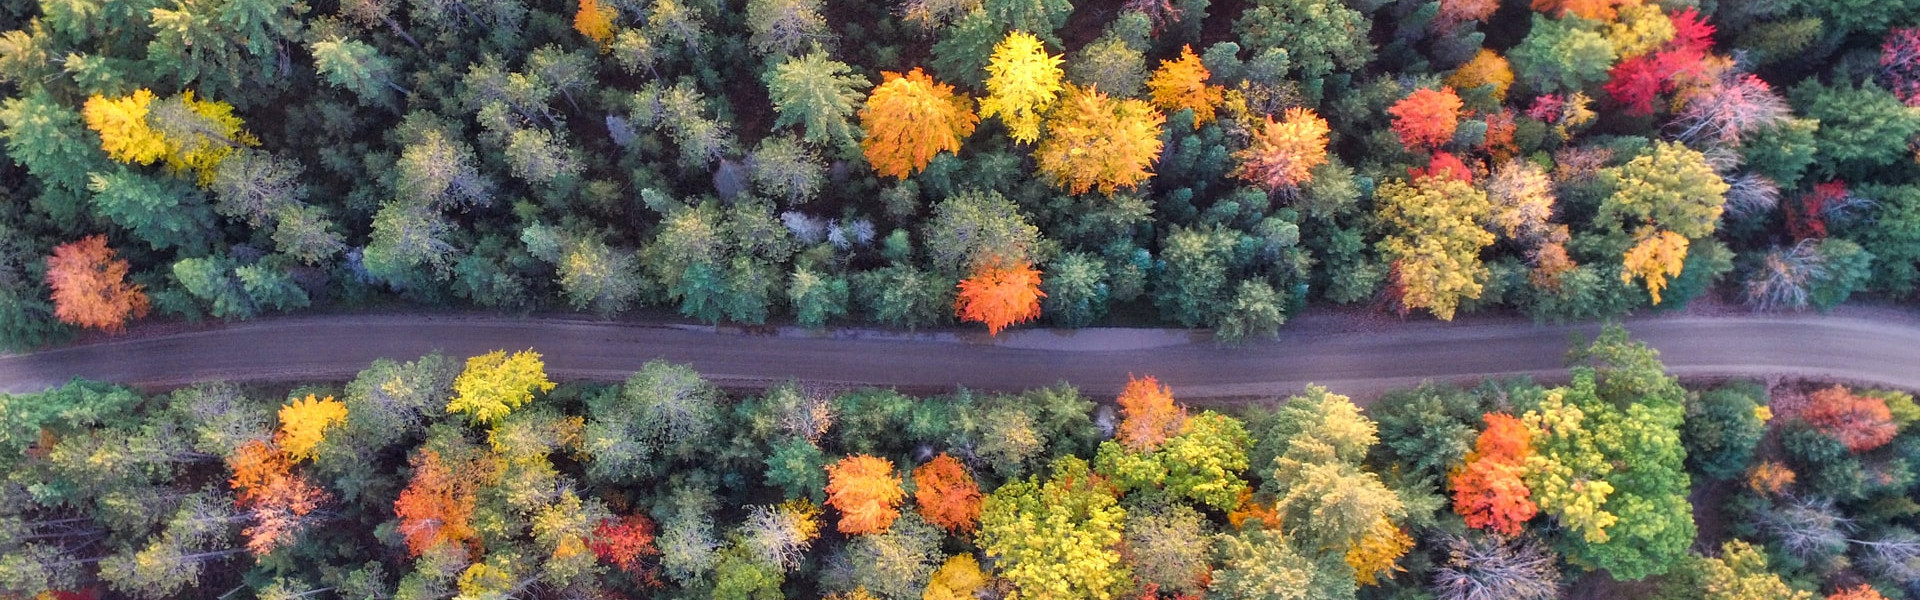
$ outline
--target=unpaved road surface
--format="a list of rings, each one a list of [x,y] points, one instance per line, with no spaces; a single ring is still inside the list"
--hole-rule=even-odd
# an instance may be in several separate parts
[[[379,357],[408,359],[437,350],[460,358],[498,349],[539,351],[556,379],[621,380],[652,358],[688,363],[723,385],[750,387],[796,378],[828,385],[879,385],[931,391],[956,387],[1010,391],[1067,381],[1096,397],[1115,394],[1131,374],[1157,376],[1185,401],[1222,401],[1287,395],[1312,382],[1362,399],[1425,380],[1463,380],[1492,375],[1530,375],[1549,380],[1564,376],[1563,360],[1571,335],[1594,335],[1599,326],[1540,326],[1517,320],[1479,319],[1461,323],[1399,322],[1361,326],[1311,314],[1285,327],[1279,339],[1227,348],[1182,330],[1095,329],[1075,331],[1015,330],[994,339],[972,332],[903,334],[841,329],[823,334],[787,329],[753,332],[675,325],[646,325],[566,319],[401,314],[319,316],[266,319],[193,331],[157,330],[31,354],[0,356],[0,392],[34,392],[79,377],[146,386],[167,386],[212,379],[243,381],[345,380]],[[1628,320],[1631,335],[1657,348],[1671,372],[1684,377],[1802,377],[1920,389],[1920,320],[1907,315],[1840,316],[1684,316]]]

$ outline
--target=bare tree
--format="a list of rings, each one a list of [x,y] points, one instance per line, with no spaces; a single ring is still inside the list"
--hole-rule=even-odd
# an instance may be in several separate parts
[[[1473,535],[1467,536],[1445,535],[1440,542],[1447,551],[1447,561],[1435,571],[1433,590],[1442,600],[1548,600],[1558,596],[1559,575],[1554,554],[1535,541],[1525,538],[1507,538],[1495,535]]]

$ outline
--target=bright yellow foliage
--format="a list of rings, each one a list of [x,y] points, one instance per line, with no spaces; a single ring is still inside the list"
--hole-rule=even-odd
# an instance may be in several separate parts
[[[1048,54],[1038,38],[1026,32],[1014,31],[996,46],[987,66],[988,76],[986,83],[989,95],[980,102],[982,118],[999,116],[1009,129],[1011,138],[1020,143],[1032,143],[1038,140],[1042,116],[1053,103],[1062,89],[1062,57]]]
[[[791,520],[801,541],[810,541],[818,537],[820,529],[819,518],[822,512],[821,507],[806,499],[793,499],[780,503],[776,509]]]
[[[1507,93],[1515,78],[1508,60],[1494,51],[1483,48],[1469,61],[1454,71],[1445,81],[1445,85],[1464,91],[1471,90],[1485,86],[1492,86],[1492,97],[1497,102],[1504,102]]]
[[[613,22],[618,16],[618,9],[595,0],[579,0],[579,6],[574,18],[574,29],[594,41],[603,53],[608,51],[614,36]]]
[[[1215,119],[1215,107],[1223,102],[1225,90],[1222,86],[1205,84],[1211,73],[1189,46],[1184,46],[1178,60],[1163,61],[1147,82],[1153,105],[1169,113],[1192,108],[1195,117],[1192,125],[1196,128]]]
[[[1630,283],[1636,276],[1644,281],[1655,305],[1661,303],[1661,291],[1666,286],[1668,278],[1678,276],[1681,272],[1690,242],[1684,237],[1672,231],[1660,231],[1650,235],[1643,234],[1640,240],[1625,253],[1621,278],[1623,283]]]
[[[279,417],[281,424],[277,443],[290,459],[297,461],[312,457],[314,448],[322,441],[326,429],[344,423],[348,414],[347,406],[330,396],[317,400],[315,395],[306,396],[280,408]]]
[[[512,574],[502,569],[483,563],[474,563],[461,573],[457,581],[457,587],[461,593],[461,597],[474,598],[502,597],[513,588],[515,582]]]
[[[1121,188],[1131,188],[1153,176],[1150,168],[1162,151],[1161,131],[1164,117],[1140,100],[1110,98],[1094,89],[1068,85],[1064,100],[1053,112],[1046,139],[1036,149],[1035,156],[1040,170],[1051,177],[1055,184],[1076,195],[1094,189],[1110,195]]]
[[[1371,526],[1366,533],[1345,555],[1345,562],[1353,568],[1357,582],[1363,585],[1377,585],[1379,575],[1386,574],[1389,578],[1393,572],[1402,572],[1406,570],[1397,565],[1398,559],[1406,554],[1414,545],[1414,541],[1408,533],[1389,519],[1382,517]]]
[[[1383,184],[1375,195],[1380,219],[1389,232],[1376,246],[1393,267],[1394,282],[1401,294],[1400,300],[1405,309],[1425,308],[1442,321],[1451,319],[1461,299],[1479,298],[1490,272],[1479,260],[1480,251],[1493,242],[1494,236],[1480,226],[1492,210],[1486,193],[1459,179],[1427,176],[1410,185],[1398,180]]]
[[[1658,49],[1674,38],[1676,30],[1668,16],[1656,5],[1627,5],[1619,8],[1617,12],[1618,20],[1607,25],[1606,35],[1621,60],[1640,56]]]
[[[124,98],[110,99],[97,95],[90,97],[83,106],[82,114],[88,127],[101,135],[103,148],[112,159],[125,163],[148,165],[165,156],[168,147],[160,134],[149,127],[146,118],[154,96],[148,89],[139,89]]]
[[[963,95],[956,95],[951,85],[939,83],[916,68],[906,74],[882,71],[883,83],[873,89],[864,108],[860,112],[861,124],[865,134],[861,144],[866,157],[878,174],[903,179],[923,168],[940,152],[958,152],[963,139],[972,133],[979,119],[971,109],[971,101]]]
[[[496,424],[513,410],[531,401],[535,391],[542,393],[552,390],[557,385],[546,376],[541,355],[530,350],[508,355],[501,350],[468,359],[466,368],[454,381],[455,396],[448,404],[447,413],[465,413],[473,422],[491,425]]]
[[[1244,180],[1262,185],[1270,190],[1294,188],[1312,180],[1311,170],[1328,162],[1328,123],[1309,108],[1293,108],[1285,112],[1283,121],[1276,122],[1269,116],[1264,125],[1251,139],[1247,148],[1235,153],[1239,165],[1234,174]]]
[[[198,184],[209,185],[219,164],[241,145],[258,145],[258,140],[242,129],[243,124],[231,105],[223,102],[197,100],[189,90],[173,101],[161,101],[164,106],[155,106],[155,96],[148,90],[140,89],[128,96],[112,100],[96,95],[89,98],[81,111],[88,127],[101,135],[103,149],[114,159],[125,163],[147,165],[163,158],[173,172],[195,171]],[[171,111],[172,118],[157,121],[153,118],[156,108],[170,107],[175,100],[179,109]]]
[[[1603,479],[1613,468],[1597,448],[1592,434],[1585,430],[1585,412],[1565,400],[1566,388],[1555,388],[1547,391],[1538,408],[1522,416],[1540,450],[1527,456],[1524,478],[1536,504],[1542,511],[1554,516],[1561,527],[1579,535],[1589,544],[1605,543],[1610,537],[1606,529],[1618,523],[1618,517],[1604,509],[1615,488]]]
[[[975,598],[975,592],[987,583],[987,577],[971,554],[959,554],[951,557],[934,573],[922,596],[922,600],[970,600]]]

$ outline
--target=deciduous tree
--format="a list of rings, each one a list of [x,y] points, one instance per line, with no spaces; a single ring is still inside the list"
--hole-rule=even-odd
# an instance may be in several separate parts
[[[145,316],[150,305],[142,286],[125,281],[130,268],[127,261],[116,258],[113,250],[107,247],[105,236],[96,235],[55,247],[53,255],[47,259],[47,283],[51,287],[56,317],[64,323],[113,332],[122,331],[127,321]]]
[[[915,499],[920,513],[929,523],[956,534],[972,532],[977,526],[982,499],[979,488],[973,477],[959,461],[946,453],[941,453],[932,460],[914,469]]]
[[[619,15],[618,8],[611,5],[603,4],[598,0],[578,0],[578,7],[573,18],[573,29],[597,44],[603,53],[611,47],[614,36],[614,21]]]
[[[1669,279],[1680,275],[1685,259],[1689,243],[1687,239],[1672,231],[1647,231],[1624,255],[1621,276],[1622,283],[1629,283],[1636,278],[1641,279],[1645,284],[1654,304],[1661,303],[1661,290],[1665,288]]]
[[[348,410],[345,405],[329,396],[322,400],[311,394],[303,399],[298,399],[282,407],[278,413],[281,424],[276,442],[289,459],[296,462],[313,457],[316,448],[325,436],[328,429],[345,423],[348,416]]]
[[[1068,456],[1052,463],[1048,479],[1033,476],[1005,484],[984,500],[978,544],[996,562],[996,571],[1014,584],[1023,597],[1110,600],[1120,594],[1131,577],[1116,548],[1122,540],[1122,524],[1127,511],[1117,504],[1113,491],[1090,472],[1086,461]],[[1047,528],[1035,528],[1036,523],[1050,523]]]
[[[901,481],[890,460],[868,455],[856,455],[844,458],[834,464],[827,466],[828,480],[826,491],[828,498],[826,504],[842,513],[836,528],[842,533],[860,535],[885,532],[899,515],[897,507],[906,494],[901,488]]]
[[[1460,468],[1449,476],[1449,484],[1453,489],[1453,504],[1455,512],[1461,515],[1469,526],[1491,530],[1505,536],[1518,536],[1526,523],[1537,513],[1537,507],[1530,498],[1530,492],[1522,479],[1530,449],[1531,433],[1521,421],[1505,413],[1489,413],[1484,416],[1487,426],[1476,439],[1475,448]]]
[[[1514,74],[1507,58],[1491,50],[1482,48],[1473,58],[1450,74],[1444,82],[1450,88],[1469,92],[1483,86],[1487,88],[1496,102],[1504,102],[1506,95],[1514,80]],[[1488,2],[1488,7],[1497,6],[1495,2]],[[1443,8],[1448,2],[1442,2]]]
[[[1015,142],[1032,143],[1038,140],[1042,117],[1053,104],[1062,88],[1062,57],[1048,54],[1039,38],[1022,31],[1013,31],[995,47],[987,66],[986,87],[989,93],[980,103],[981,118],[998,117],[1008,126],[1010,136]]]
[[[1837,439],[1854,453],[1866,452],[1889,443],[1898,432],[1886,402],[1881,398],[1854,393],[1842,386],[1836,385],[1813,393],[1810,398],[1810,404],[1803,416],[1820,431]]]
[[[1404,146],[1410,149],[1435,149],[1450,142],[1458,125],[1463,103],[1451,87],[1444,87],[1439,90],[1421,89],[1415,91],[1392,106],[1387,110],[1393,117],[1392,127]]]
[[[477,503],[477,482],[470,471],[449,463],[434,449],[420,449],[411,460],[413,474],[408,486],[402,490],[394,504],[395,514],[400,520],[398,531],[403,535],[410,553],[416,557],[445,545],[477,545],[478,533],[470,522]]]
[[[1040,273],[1028,263],[1014,266],[989,266],[977,271],[970,277],[959,282],[955,308],[956,314],[961,320],[985,323],[992,336],[1008,326],[1033,320],[1040,315],[1040,301],[1045,295],[1040,289]]]
[[[1393,264],[1393,281],[1405,310],[1425,308],[1442,320],[1450,320],[1461,300],[1478,298],[1489,273],[1479,260],[1479,251],[1493,242],[1493,235],[1479,226],[1491,210],[1486,193],[1459,179],[1428,177],[1416,180],[1412,185],[1396,180],[1382,185],[1375,195],[1380,218],[1390,231],[1376,246],[1385,258]]]
[[[868,160],[879,174],[902,179],[926,167],[935,155],[944,152],[958,152],[962,140],[972,133],[979,118],[973,112],[970,98],[953,93],[953,86],[936,82],[917,68],[904,74],[883,71],[883,82],[873,89],[860,113],[861,124],[865,134],[861,144]]]
[[[1115,429],[1115,440],[1132,450],[1143,452],[1158,449],[1167,439],[1180,434],[1186,426],[1187,416],[1184,408],[1176,405],[1170,389],[1160,384],[1154,376],[1131,378],[1115,402],[1120,408],[1122,419]]]
[[[1315,168],[1328,163],[1328,123],[1308,108],[1293,108],[1285,112],[1283,121],[1274,121],[1270,115],[1246,148],[1233,155],[1240,162],[1234,172],[1235,176],[1271,190],[1292,190],[1312,180]]]
[[[1122,188],[1133,188],[1152,176],[1151,166],[1159,157],[1163,146],[1161,126],[1165,118],[1141,100],[1110,97],[1096,89],[1068,85],[1064,96],[1051,113],[1046,134],[1035,151],[1038,168],[1071,193],[1080,194],[1095,189],[1111,195]]]
[[[532,400],[534,395],[552,390],[557,385],[549,380],[540,354],[529,350],[507,355],[503,350],[469,358],[464,370],[453,384],[455,395],[448,403],[446,412],[464,414],[475,423],[490,425],[499,423],[508,413]]]
[[[1183,46],[1178,59],[1162,61],[1147,82],[1153,105],[1168,113],[1191,109],[1194,113],[1193,127],[1197,128],[1215,119],[1215,108],[1224,100],[1225,88],[1218,85],[1207,85],[1211,73],[1202,63],[1200,57],[1193,52],[1190,46]]]

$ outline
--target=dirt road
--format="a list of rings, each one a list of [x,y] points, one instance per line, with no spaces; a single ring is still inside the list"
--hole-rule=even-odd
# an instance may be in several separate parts
[[[868,384],[918,389],[1020,389],[1067,381],[1096,396],[1115,394],[1131,374],[1155,374],[1185,400],[1223,400],[1291,394],[1311,381],[1362,398],[1422,381],[1527,374],[1551,379],[1560,374],[1571,334],[1593,335],[1598,326],[1538,326],[1522,321],[1483,319],[1462,323],[1405,322],[1364,328],[1310,315],[1287,326],[1278,340],[1224,348],[1186,331],[1102,329],[1076,331],[1017,330],[989,340],[984,334],[845,331],[824,335],[789,329],[751,333],[702,327],[482,316],[342,315],[266,319],[197,331],[151,333],[0,359],[0,392],[36,391],[76,376],[140,385],[161,386],[218,378],[241,381],[347,379],[378,357],[410,358],[435,350],[462,357],[497,349],[534,349],[544,354],[556,379],[620,380],[655,357],[691,364],[714,380],[745,387],[794,378],[830,384]],[[1682,376],[1805,376],[1920,389],[1920,321],[1845,315],[1673,317],[1629,320],[1629,331],[1658,349],[1672,372]]]

